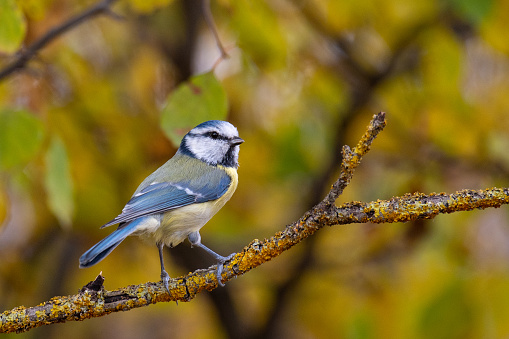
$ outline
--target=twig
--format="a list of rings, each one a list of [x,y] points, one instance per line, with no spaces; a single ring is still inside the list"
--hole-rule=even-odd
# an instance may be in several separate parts
[[[19,51],[14,61],[0,71],[0,81],[2,80],[11,74],[24,68],[28,62],[37,54],[37,52],[43,48],[52,41],[72,28],[89,19],[100,14],[106,14],[113,15],[109,7],[118,0],[104,0],[90,7],[83,12],[62,23],[62,24],[51,29],[45,34],[25,49]]]
[[[211,11],[210,0],[203,0],[203,13],[205,20],[211,31],[214,37],[217,46],[220,51],[221,55],[219,60],[223,60],[228,58],[229,56],[222,44],[221,40],[217,31],[217,27],[214,21],[214,19]]]
[[[356,168],[360,163],[362,156],[368,152],[373,141],[386,125],[385,116],[385,112],[381,112],[374,116],[369,125],[367,130],[360,140],[352,152],[349,147],[345,145],[342,150],[343,158],[341,166],[341,171],[339,179],[333,184],[331,189],[325,198],[322,203],[328,206],[333,205],[335,201],[342,193],[350,181]]]

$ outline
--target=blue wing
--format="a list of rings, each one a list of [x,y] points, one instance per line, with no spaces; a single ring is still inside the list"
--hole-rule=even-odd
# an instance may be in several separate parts
[[[214,172],[216,178],[200,178],[200,180],[187,181],[175,183],[170,182],[154,183],[149,185],[134,195],[124,208],[121,214],[111,221],[102,226],[101,228],[116,224],[130,221],[143,216],[161,213],[174,209],[195,203],[201,203],[217,199],[223,195],[228,189],[232,179],[223,171]],[[219,177],[216,175],[220,172]]]

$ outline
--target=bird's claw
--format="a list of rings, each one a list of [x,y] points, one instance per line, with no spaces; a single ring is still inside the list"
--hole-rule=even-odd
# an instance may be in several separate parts
[[[168,292],[169,294],[169,283],[170,277],[166,271],[162,271],[161,274],[161,279],[165,288]]]
[[[225,262],[231,260],[236,254],[237,253],[233,253],[226,257],[222,257],[218,258],[217,268],[216,273],[216,278],[219,286],[223,287],[226,285],[222,282],[222,278],[221,278],[224,265]]]

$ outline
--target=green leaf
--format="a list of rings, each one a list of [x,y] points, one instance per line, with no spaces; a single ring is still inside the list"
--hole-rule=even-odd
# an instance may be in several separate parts
[[[493,7],[493,0],[448,0],[448,1],[456,11],[466,19],[475,24],[479,24],[483,19],[489,15]]]
[[[172,93],[167,101],[167,105],[163,110],[161,124],[164,131],[174,145],[178,146],[183,136],[191,129],[200,123],[209,120],[223,120],[227,117],[228,105],[226,94],[221,84],[216,78],[212,72],[202,74],[192,77],[189,81],[182,84]]]
[[[0,0],[0,52],[7,53],[12,53],[18,50],[25,36],[26,30],[26,22],[22,12],[18,6],[15,0]]]
[[[0,169],[10,169],[28,163],[35,155],[41,144],[44,132],[42,122],[30,113],[26,111],[13,111],[5,110],[0,112]]]
[[[44,181],[47,194],[47,202],[50,209],[57,218],[62,226],[66,228],[70,226],[74,210],[73,189],[73,183],[70,171],[69,160],[65,146],[61,139],[57,137],[53,137],[45,157],[46,172]]]

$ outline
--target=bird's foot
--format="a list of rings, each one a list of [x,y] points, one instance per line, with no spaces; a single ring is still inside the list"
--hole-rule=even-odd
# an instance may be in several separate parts
[[[219,286],[224,287],[225,285],[222,281],[221,274],[222,276],[223,267],[225,262],[231,260],[236,254],[237,253],[233,253],[226,257],[220,256],[217,257],[218,261],[217,263],[216,278]]]
[[[162,281],[164,286],[168,292],[169,294],[169,284],[170,276],[168,274],[164,269],[162,272],[161,270],[161,281]]]

